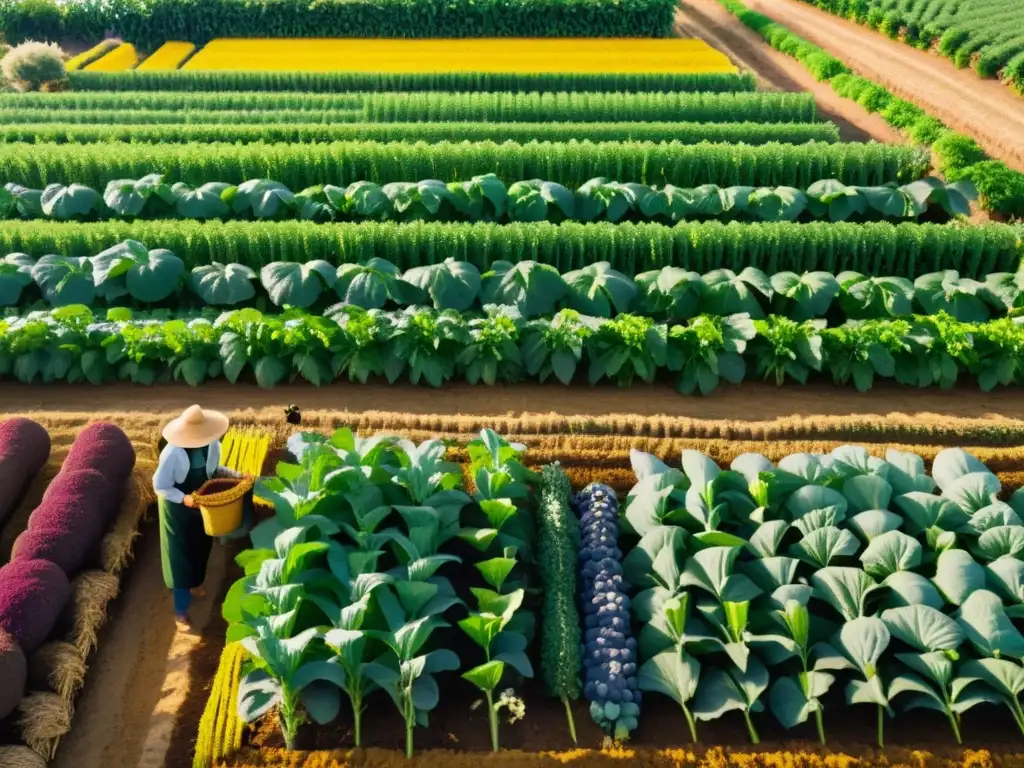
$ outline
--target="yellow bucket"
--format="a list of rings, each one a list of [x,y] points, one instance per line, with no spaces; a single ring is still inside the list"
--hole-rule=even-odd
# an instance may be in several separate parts
[[[215,478],[208,481],[194,494],[202,516],[206,533],[211,537],[224,536],[232,533],[242,526],[245,495],[252,491],[254,481],[250,478]]]

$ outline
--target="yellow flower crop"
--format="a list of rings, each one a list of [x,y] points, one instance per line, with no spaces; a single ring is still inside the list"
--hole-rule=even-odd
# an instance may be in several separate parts
[[[737,71],[728,58],[701,40],[694,39],[570,38],[360,39],[333,39],[221,38],[212,41],[184,65],[184,70],[231,71],[375,72],[398,73],[464,72],[496,73],[731,73]]]
[[[165,42],[160,48],[135,68],[140,71],[165,71],[178,69],[183,61],[195,50],[195,45],[188,42]]]
[[[84,71],[103,72],[122,72],[132,69],[138,61],[138,55],[133,45],[129,43],[123,43],[96,61],[84,67]]]
[[[120,42],[113,39],[106,39],[91,48],[69,59],[66,63],[65,67],[67,71],[74,71],[80,69],[85,65],[97,59],[108,51],[119,46]]]

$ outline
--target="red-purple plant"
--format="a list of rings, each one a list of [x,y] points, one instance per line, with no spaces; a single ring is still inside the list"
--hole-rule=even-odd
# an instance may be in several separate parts
[[[133,470],[136,458],[134,449],[129,439],[123,431],[113,423],[97,422],[90,425],[78,434],[63,464],[62,472],[85,469],[94,469],[102,473],[111,484],[119,489],[127,479]]]
[[[66,575],[56,564],[43,560],[29,560],[17,559],[0,568],[0,629],[9,633],[26,654],[32,654],[49,636],[70,596],[71,589]]]
[[[0,630],[0,690],[0,719],[4,718],[14,710],[21,700],[24,692],[27,678],[27,664],[25,656],[21,648],[11,635],[3,630]]]
[[[73,471],[62,470],[50,484],[40,504],[29,517],[28,526],[30,531],[71,539],[67,544],[58,545],[66,555],[61,561],[78,562],[69,570],[64,568],[70,577],[81,564],[81,560],[76,561],[70,549],[81,557],[94,550],[117,511],[120,495],[98,470],[84,469]],[[52,559],[44,554],[38,556]]]
[[[49,436],[46,430],[36,422],[23,418],[12,418],[0,422],[0,526],[13,511],[28,485],[48,459],[51,445]]]

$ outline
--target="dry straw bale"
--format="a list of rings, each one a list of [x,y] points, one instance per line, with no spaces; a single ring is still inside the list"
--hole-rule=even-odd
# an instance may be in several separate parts
[[[151,504],[155,502],[155,495],[152,490],[151,479],[156,466],[155,461],[148,459],[139,459],[132,474],[129,478],[121,508],[113,527],[101,542],[101,563],[104,570],[117,577],[130,562],[135,539],[138,535],[139,524]]]
[[[70,643],[61,641],[52,641],[42,645],[29,659],[29,687],[34,690],[52,690],[69,703],[82,687],[86,672],[86,665],[82,655],[76,647]]]
[[[16,746],[0,746],[0,768],[46,768],[48,762],[41,756],[28,747],[18,745]]]
[[[108,604],[116,597],[119,591],[119,582],[117,576],[103,571],[91,570],[80,573],[72,582],[72,598],[69,604],[72,621],[71,641],[81,657],[86,658],[97,645],[99,630],[106,620]]]
[[[20,715],[17,724],[27,745],[48,760],[52,760],[61,739],[70,729],[73,712],[72,705],[56,693],[44,692],[31,692],[22,701],[19,707]]]

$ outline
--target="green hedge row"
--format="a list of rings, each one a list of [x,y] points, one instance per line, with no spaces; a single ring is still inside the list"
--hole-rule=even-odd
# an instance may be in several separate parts
[[[220,123],[179,124],[182,118],[171,112],[152,112],[143,114],[174,118],[166,124],[135,123],[137,113],[116,114],[117,125],[102,125],[81,121],[28,123],[21,114],[13,123],[6,120],[6,114],[0,114],[0,142],[79,144],[117,141],[137,143],[167,144],[197,142],[254,143],[259,142],[302,143],[364,140],[377,142],[512,141],[523,143],[530,141],[675,141],[685,145],[705,142],[759,145],[770,143],[801,144],[811,142],[836,143],[840,139],[838,128],[833,123],[695,123],[689,122],[527,123],[459,123],[447,122],[371,123],[291,122],[246,124],[246,115],[274,118],[279,113],[190,113],[212,117],[228,114],[236,119]],[[296,113],[315,120],[324,116],[316,113]],[[111,112],[85,112],[111,119]],[[7,114],[18,114],[13,110],[5,110]],[[62,114],[75,116],[74,111]]]
[[[78,71],[69,73],[70,87],[76,91],[290,91],[313,92],[404,91],[480,91],[545,92],[566,91],[613,92],[617,91],[648,92],[735,92],[756,90],[756,78],[751,74],[693,74],[671,73],[634,74],[484,73],[440,73],[260,72],[233,71],[213,72],[176,70],[165,72],[132,71],[121,73],[111,73]]]
[[[892,126],[906,133],[913,141],[931,146],[939,162],[939,170],[951,181],[966,179],[971,181],[979,192],[982,208],[988,212],[1003,217],[1024,217],[1024,173],[1010,168],[1002,162],[989,159],[981,147],[970,137],[950,131],[942,122],[913,103],[898,98],[882,85],[852,74],[842,61],[794,34],[789,29],[766,16],[752,11],[740,0],[718,0],[745,25],[758,32],[775,48],[797,59],[820,81],[827,81],[838,94],[854,100],[870,112],[879,114]]]
[[[909,182],[924,176],[929,166],[929,156],[920,149],[899,145],[865,144],[748,145],[630,142],[508,143],[407,143],[339,142],[328,144],[194,144],[160,145],[115,143],[78,145],[12,143],[0,145],[0,180],[39,189],[51,183],[79,183],[99,189],[114,180],[161,173],[167,183],[182,181],[195,185],[226,178],[273,179],[295,190],[322,183],[345,185],[362,180],[385,183],[414,179],[463,180],[481,173],[493,173],[506,183],[538,178],[576,187],[597,176],[650,185],[692,187],[709,183],[724,186],[790,186],[805,188],[819,179],[835,178],[848,185],[875,186],[894,181]]]
[[[149,92],[0,94],[0,107],[19,109],[116,109],[117,116],[131,110],[144,109],[185,111],[235,109],[270,112],[278,110],[347,110],[348,122],[469,121],[502,122],[607,122],[611,121],[786,122],[810,122],[816,119],[815,101],[810,94],[766,93],[520,93],[502,92],[468,93],[409,92],[349,94],[229,92]]]
[[[189,268],[213,262],[234,262],[257,268],[278,260],[305,262],[320,258],[337,265],[381,257],[404,269],[437,263],[451,257],[487,270],[495,260],[543,262],[565,272],[604,260],[623,273],[636,274],[668,265],[704,272],[723,267],[739,271],[751,265],[767,272],[822,270],[837,273],[845,270],[913,278],[942,269],[956,269],[962,276],[980,279],[992,272],[1017,272],[1021,262],[1024,225],[951,226],[930,224],[770,223],[750,224],[684,223],[671,227],[657,224],[565,223],[474,224],[458,223],[351,223],[322,225],[309,222],[218,222],[172,221],[108,222],[88,224],[37,221],[0,223],[0,253],[23,252],[35,257],[51,254],[91,256],[130,238],[153,248],[166,248],[181,256]]]
[[[56,0],[3,0],[0,4],[0,34],[9,44],[31,39],[55,40],[67,38],[96,41],[111,31],[145,50],[153,50],[167,40],[189,41],[199,44],[218,37],[329,37],[450,38],[473,37],[662,37],[671,36],[676,0],[440,0],[217,0],[77,0],[67,3]]]

